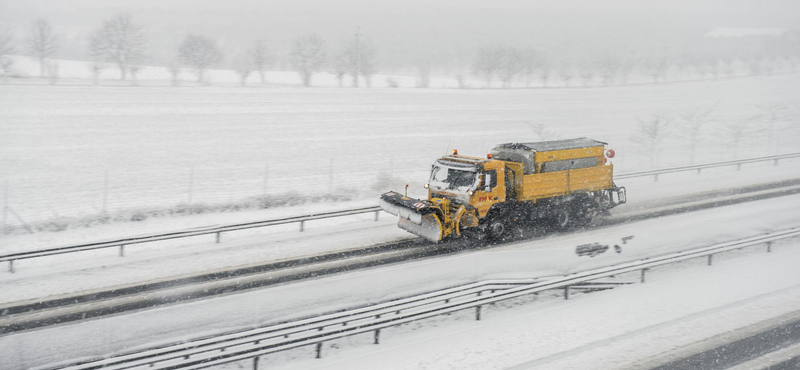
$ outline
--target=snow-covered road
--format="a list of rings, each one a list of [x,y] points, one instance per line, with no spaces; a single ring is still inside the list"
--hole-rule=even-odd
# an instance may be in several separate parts
[[[0,337],[0,354],[15,368],[24,368],[82,356],[97,355],[159,343],[172,342],[201,335],[275,322],[363,304],[372,303],[488,278],[514,278],[561,274],[700,246],[799,225],[800,195],[725,207],[550,238],[533,242],[523,242],[483,251],[362,271],[182,304],[162,307],[130,314],[47,328]],[[634,240],[625,246],[621,254],[607,253],[595,258],[577,257],[573,250],[574,246],[597,241],[614,241],[629,235],[635,235]],[[308,351],[298,350],[275,356],[275,361],[289,361],[296,357],[304,358]],[[782,261],[796,266],[797,256],[787,255]],[[761,288],[738,284],[750,294]],[[779,272],[781,267],[769,268],[762,266],[763,270]],[[794,268],[787,276],[798,273]],[[44,354],[39,348],[49,348]],[[682,303],[689,306],[690,299]],[[521,362],[529,360],[517,358]]]
[[[385,213],[378,222],[372,221],[372,214],[307,223],[305,233],[297,233],[297,224],[224,234],[222,244],[215,244],[212,236],[208,236],[129,246],[125,258],[118,258],[115,250],[108,249],[16,262],[17,274],[0,273],[0,282],[5,286],[5,294],[0,297],[0,304],[29,300],[35,301],[70,293],[120,287],[207,272],[237,266],[244,266],[372,245],[378,243],[394,241],[412,236],[394,226],[396,221]],[[615,210],[615,214],[621,216],[676,202],[678,197],[684,202],[687,195],[800,177],[800,167],[797,160],[788,160],[777,167],[767,163],[749,165],[737,172],[734,167],[708,170],[699,176],[691,172],[662,176],[657,183],[651,177],[627,179],[619,184],[628,187],[629,203]],[[9,246],[5,250],[9,252],[41,248],[57,240],[62,243],[87,241],[86,236],[109,235],[129,236],[137,230],[135,225],[116,225],[92,230],[8,237]],[[197,222],[210,222],[215,219],[224,219],[231,214],[188,216],[184,227],[198,226]],[[167,227],[177,227],[175,223],[166,223]],[[276,218],[278,212],[268,212]]]

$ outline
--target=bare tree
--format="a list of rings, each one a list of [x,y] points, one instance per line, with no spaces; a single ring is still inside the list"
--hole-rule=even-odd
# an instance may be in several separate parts
[[[493,76],[500,67],[500,61],[496,52],[497,48],[484,46],[478,49],[474,68],[477,75],[482,76],[486,79],[486,87],[490,89]]]
[[[34,21],[30,29],[30,33],[27,40],[27,45],[31,55],[38,59],[40,66],[40,76],[44,77],[46,73],[46,65],[45,60],[54,54],[57,46],[57,42],[49,22],[43,18],[38,20]]]
[[[511,87],[511,83],[515,76],[523,70],[523,57],[519,50],[513,47],[504,47],[496,49],[497,58],[499,59],[499,71],[501,80],[505,88]]]
[[[738,158],[739,148],[743,141],[749,138],[754,138],[763,132],[763,128],[759,127],[759,122],[763,120],[764,116],[761,114],[753,114],[745,117],[741,119],[725,121],[722,127],[721,131],[723,138],[727,141],[726,144],[730,145],[732,149],[734,159]]]
[[[138,65],[130,65],[128,68],[130,73],[132,84],[132,85],[137,86],[138,84],[138,76],[142,69],[142,66]]]
[[[95,58],[102,59],[108,62],[116,64],[120,72],[120,79],[125,80],[127,72],[130,66],[139,62],[143,59],[146,42],[141,27],[133,22],[130,15],[126,14],[122,14],[113,17],[102,24],[100,28],[94,31],[91,36],[90,43],[91,55]]]
[[[695,163],[696,151],[701,138],[700,134],[702,129],[709,123],[714,121],[714,118],[711,116],[716,106],[716,102],[713,106],[707,108],[699,107],[690,108],[678,113],[679,123],[679,135],[684,139],[690,150],[690,159],[691,163]]]
[[[564,83],[564,86],[567,87],[569,86],[569,82],[575,75],[574,67],[571,62],[565,59],[559,65],[558,70],[558,74],[561,79]]]
[[[543,86],[547,87],[550,76],[553,72],[553,64],[551,58],[548,54],[542,53],[538,53],[536,60],[536,67],[538,74],[538,76],[542,82]]]
[[[178,50],[178,60],[183,64],[192,67],[196,73],[198,82],[202,82],[206,69],[220,64],[222,60],[222,54],[214,40],[206,36],[189,34],[181,43]]]
[[[427,61],[419,61],[417,68],[418,72],[418,76],[417,87],[424,88],[429,88],[431,80],[432,66],[431,62]]]
[[[313,74],[321,70],[326,60],[326,46],[324,40],[316,34],[309,34],[298,37],[294,42],[294,46],[291,55],[292,63],[299,73],[304,86],[310,86]]]
[[[620,60],[617,56],[609,54],[605,54],[599,59],[598,66],[600,76],[602,80],[603,85],[608,85],[612,83],[617,75],[620,69]]]
[[[596,74],[597,70],[597,66],[595,60],[588,56],[586,56],[579,60],[578,67],[578,73],[583,81],[583,87],[587,86],[594,78]]]
[[[89,68],[92,74],[93,80],[93,85],[98,85],[99,83],[99,78],[102,71],[106,67],[104,63],[95,59],[92,62],[89,66]]]
[[[373,43],[364,42],[359,43],[360,47],[357,51],[359,73],[365,80],[367,87],[371,86],[372,78],[377,71],[377,50]]]
[[[339,87],[343,87],[343,82],[346,75],[351,69],[351,59],[348,54],[346,50],[342,50],[334,55],[332,59],[331,68],[332,66],[332,72],[337,78]]]
[[[233,70],[239,75],[240,79],[240,86],[246,86],[246,81],[250,74],[257,69],[253,63],[252,59],[241,57],[236,57],[233,61],[232,66]]]
[[[757,106],[761,112],[763,119],[762,121],[766,123],[766,129],[768,137],[769,154],[775,154],[776,148],[780,140],[780,133],[784,131],[782,130],[775,131],[777,127],[784,123],[789,122],[791,114],[788,104],[783,103],[766,106]]]
[[[174,62],[172,62],[166,67],[171,76],[172,86],[178,86],[179,84],[179,76],[182,70],[178,63]]]
[[[522,68],[521,72],[525,77],[526,87],[530,87],[531,77],[536,72],[538,52],[530,47],[525,49],[521,50],[521,60]]]
[[[260,84],[266,84],[265,70],[272,65],[274,58],[269,49],[267,41],[264,39],[259,39],[254,42],[253,46],[248,53],[250,57],[250,62],[255,71],[258,71],[260,78]]]
[[[632,141],[638,144],[642,150],[649,152],[650,163],[651,167],[656,167],[659,162],[658,154],[661,153],[661,146],[664,141],[669,135],[669,130],[672,120],[668,115],[662,114],[653,114],[650,119],[646,119],[637,118],[638,123]]]
[[[11,74],[11,67],[13,64],[13,59],[9,56],[14,53],[14,49],[12,45],[13,35],[10,30],[6,29],[0,29],[0,68],[2,72],[3,80],[5,82],[7,77]]]

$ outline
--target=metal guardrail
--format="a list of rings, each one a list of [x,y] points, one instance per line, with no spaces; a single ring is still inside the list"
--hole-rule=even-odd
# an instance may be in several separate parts
[[[662,174],[671,173],[690,171],[696,170],[699,175],[703,169],[731,166],[736,165],[738,170],[740,170],[743,164],[761,162],[773,161],[776,166],[779,160],[783,159],[800,157],[800,153],[788,153],[790,154],[776,155],[739,160],[718,162],[696,165],[684,166],[660,169],[634,172],[622,174],[614,176],[615,179],[620,179],[649,176],[654,176],[654,180],[658,182],[658,175]]]
[[[596,280],[641,270],[641,283],[645,283],[645,272],[651,268],[701,257],[708,257],[708,265],[712,264],[713,255],[720,253],[766,243],[769,253],[773,241],[800,236],[800,227],[714,245],[590,270],[563,276],[528,280],[490,280],[442,290],[407,298],[265,327],[149,349],[102,358],[40,369],[68,369],[72,370],[145,368],[162,370],[173,369],[200,369],[232,362],[251,359],[256,370],[260,356],[310,345],[316,345],[316,357],[321,357],[323,342],[360,334],[373,334],[375,344],[379,344],[381,330],[407,323],[467,309],[475,309],[476,320],[481,320],[481,306],[552,289],[564,289],[564,299],[569,299],[570,289],[608,289],[626,282],[595,282]]]
[[[374,212],[376,222],[382,209],[377,206],[331,212],[321,213],[246,223],[204,227],[165,233],[157,233],[109,241],[105,241],[59,247],[0,255],[0,262],[9,262],[8,271],[14,273],[14,260],[27,259],[106,248],[119,248],[119,255],[124,256],[125,246],[135,244],[212,234],[216,234],[216,242],[220,243],[220,233],[241,230],[293,223],[300,223],[299,232],[305,231],[305,221],[333,218]],[[648,176],[655,176],[655,181],[659,180],[657,175],[662,174],[696,170],[700,173],[702,169],[721,167],[735,165],[740,169],[742,164],[769,161],[773,161],[776,166],[781,159],[800,157],[800,153],[787,154],[739,160],[643,171],[616,175],[614,179],[621,179]]]

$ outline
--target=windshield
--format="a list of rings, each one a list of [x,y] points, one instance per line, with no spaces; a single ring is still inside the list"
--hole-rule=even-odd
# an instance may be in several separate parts
[[[444,189],[466,191],[476,186],[479,178],[477,172],[472,169],[457,169],[438,164],[433,166],[430,182],[431,186],[441,189]]]

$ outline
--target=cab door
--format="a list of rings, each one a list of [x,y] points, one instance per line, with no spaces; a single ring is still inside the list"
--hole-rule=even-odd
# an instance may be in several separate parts
[[[504,168],[484,171],[483,177],[480,185],[474,195],[472,204],[476,207],[481,218],[485,217],[491,207],[495,204],[504,202],[506,199],[506,177]]]

